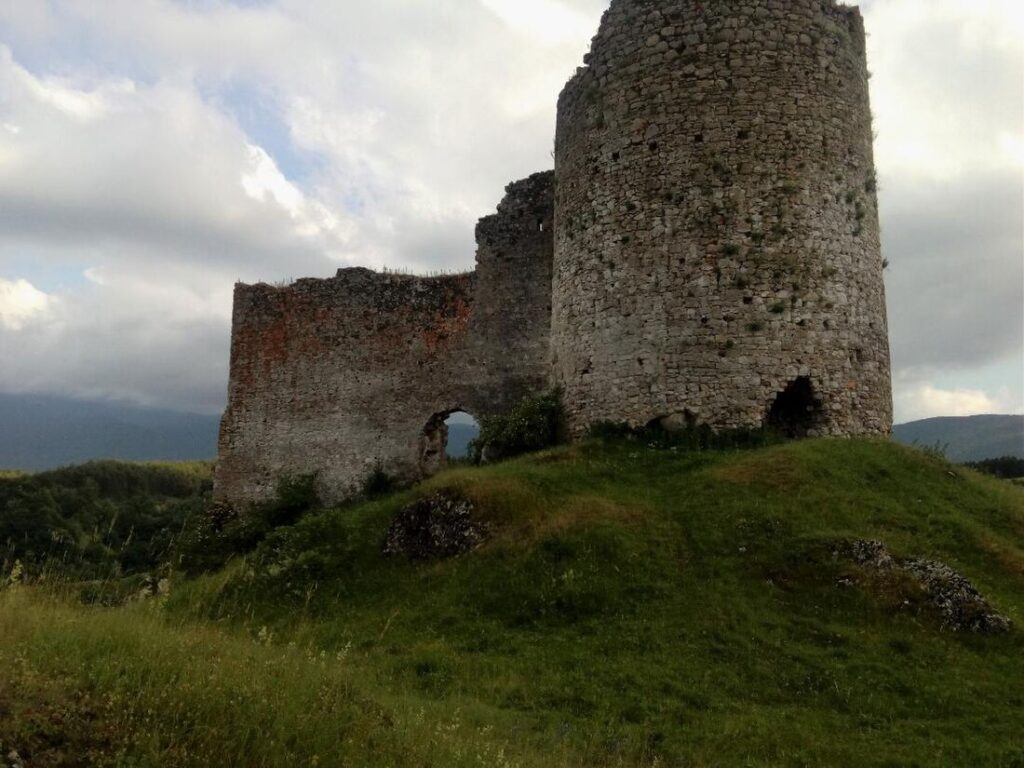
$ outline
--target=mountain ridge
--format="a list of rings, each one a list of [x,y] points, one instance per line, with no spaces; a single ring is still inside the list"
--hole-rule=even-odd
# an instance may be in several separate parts
[[[1024,415],[987,414],[963,417],[937,417],[894,426],[893,437],[897,442],[924,447],[937,447],[943,450],[950,460],[961,462],[979,461],[1010,456],[1024,459]]]
[[[121,404],[42,395],[22,395],[0,394],[0,468],[39,471],[100,459],[115,459],[129,461],[210,459],[216,455],[219,418],[215,416]]]

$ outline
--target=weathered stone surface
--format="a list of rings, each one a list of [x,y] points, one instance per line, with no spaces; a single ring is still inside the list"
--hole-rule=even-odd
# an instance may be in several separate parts
[[[957,632],[970,632],[984,634],[995,634],[1008,632],[1012,624],[1007,617],[996,612],[970,581],[946,564],[936,561],[921,559],[899,560],[893,557],[884,545],[877,541],[857,540],[838,544],[835,549],[835,555],[848,560],[863,568],[877,572],[896,571],[908,576],[922,588],[932,606],[941,615],[943,628]]]
[[[556,144],[556,225],[552,341],[555,379],[563,387],[571,429],[579,435],[597,420],[626,421],[636,426],[672,416],[722,428],[761,426],[779,394],[802,379],[813,393],[780,418],[781,426],[795,435],[887,433],[891,430],[891,382],[863,26],[859,12],[827,0],[613,0],[586,62],[560,95]]]
[[[389,528],[384,545],[385,555],[404,555],[414,560],[444,559],[457,556],[473,550],[486,541],[488,534],[487,526],[473,518],[474,506],[465,499],[442,492],[417,500],[400,511]]]
[[[228,407],[222,421],[216,479],[216,499],[240,505],[273,497],[276,481],[284,474],[317,474],[319,496],[329,504],[351,496],[377,466],[399,480],[410,481],[432,474],[444,465],[444,418],[453,411],[465,411],[479,417],[504,411],[524,396],[544,390],[548,383],[548,342],[553,211],[553,178],[550,171],[511,185],[496,214],[479,221],[477,267],[475,273],[428,278],[344,268],[332,280],[303,279],[288,287],[237,285],[235,295]]]
[[[287,288],[239,285],[236,290],[228,409],[222,423],[215,497],[238,505],[270,497],[279,475],[317,473],[320,497],[329,503],[349,496],[376,467],[402,480],[416,480],[444,466],[444,418],[455,409],[486,417],[553,385],[562,387],[570,432],[579,436],[596,421],[731,428],[773,424],[794,436],[888,434],[892,422],[891,381],[863,27],[859,11],[826,0],[613,0],[585,62],[559,98],[554,172],[512,184],[497,213],[477,225],[477,270],[471,274],[426,278],[344,269],[330,280],[301,280]]]

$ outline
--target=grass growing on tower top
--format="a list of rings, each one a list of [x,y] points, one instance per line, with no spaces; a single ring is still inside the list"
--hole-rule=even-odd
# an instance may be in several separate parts
[[[1017,735],[1024,727],[1022,634],[986,638],[941,632],[935,615],[902,595],[836,586],[844,566],[827,556],[827,544],[842,538],[880,538],[897,556],[938,558],[962,572],[1019,628],[1024,612],[1024,491],[885,441],[815,440],[746,451],[671,451],[631,441],[585,443],[487,467],[454,469],[395,496],[316,514],[272,534],[255,553],[221,573],[176,584],[163,607],[89,611],[23,594],[0,605],[0,644],[37,675],[97,691],[169,691],[158,708],[176,714],[165,721],[120,721],[115,732],[148,734],[139,754],[159,755],[165,741],[181,753],[262,755],[265,764],[442,765],[521,765],[589,766],[622,765],[1018,765],[1024,757]],[[445,562],[415,564],[381,554],[386,526],[405,502],[438,489],[455,489],[472,500],[495,534],[479,551]],[[319,680],[335,698],[331,718],[318,713]],[[304,735],[286,746],[275,719]],[[224,674],[223,681],[207,690],[183,684]],[[185,728],[190,710],[201,713],[199,734]],[[320,678],[319,658],[344,661]]]

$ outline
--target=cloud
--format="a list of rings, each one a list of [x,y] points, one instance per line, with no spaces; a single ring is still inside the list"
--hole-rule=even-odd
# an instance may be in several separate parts
[[[39,290],[26,280],[22,279],[14,280],[7,280],[0,278],[0,326],[11,331],[21,331],[26,324],[43,316],[51,309],[52,301],[51,297]]]
[[[509,25],[532,39],[553,42],[569,41],[575,42],[597,31],[592,28],[593,18],[568,5],[554,0],[519,0],[512,2],[505,0],[481,0],[482,5]]]
[[[941,389],[929,384],[921,384],[910,388],[902,389],[896,399],[896,407],[901,414],[900,422],[907,422],[941,416],[965,416],[1019,412],[1016,405],[1008,401],[1008,395],[1004,392],[994,396],[986,391],[967,389]]]
[[[339,266],[355,263],[427,271],[472,266],[474,221],[494,209],[507,182],[550,167],[557,95],[584,55],[608,0],[381,0],[371,3],[295,0],[246,3],[221,0],[106,0],[55,0],[45,3],[0,3],[0,274],[5,286],[25,283],[46,296],[46,308],[22,320],[0,322],[0,388],[122,398],[189,409],[217,410],[224,402],[232,282],[329,275]],[[970,383],[970,372],[1020,358],[1024,320],[1024,255],[1021,251],[1024,151],[1019,73],[1024,67],[1024,7],[1014,0],[866,0],[877,131],[884,241],[898,404],[926,402],[958,408],[974,390],[1000,404],[997,377]],[[958,371],[957,386],[945,385],[950,371]],[[959,397],[943,400],[924,386]]]
[[[869,65],[877,74],[871,83],[878,135],[876,154],[884,174],[892,178],[910,176],[945,182],[974,174],[1005,170],[1007,165],[1022,168],[1019,155],[1013,151],[1013,137],[1020,137],[1024,99],[1020,87],[1020,73],[1024,64],[1024,7],[1015,0],[875,0],[865,15],[869,31]]]
[[[881,185],[880,200],[884,254],[891,263],[887,285],[897,407],[925,401],[955,409],[974,388],[984,392],[991,402],[1001,403],[996,384],[983,372],[1002,362],[1006,371],[1024,371],[1024,113],[1024,92],[1020,87],[1020,72],[1024,70],[1024,6],[1014,0],[874,0],[865,8],[877,139],[876,154]],[[925,382],[955,374],[962,381],[972,369],[978,386],[952,389],[961,400],[928,397]],[[1003,408],[1024,409],[1020,394],[1013,394]],[[1012,393],[1021,393],[1020,381],[1002,379]]]
[[[350,263],[429,270],[465,268],[473,263],[473,223],[494,209],[507,182],[549,166],[555,96],[586,48],[567,31],[538,42],[522,13],[453,0],[424,4],[395,0],[359,5],[284,0],[245,8],[226,3],[110,0],[99,15],[87,0],[61,0],[41,8],[20,4],[0,6],[0,125],[16,127],[0,131],[0,276],[27,268],[37,276],[77,274],[81,279],[61,284],[47,321],[0,335],[0,389],[117,398],[189,409],[216,410],[224,404],[232,283],[328,274]],[[583,24],[584,11],[551,0],[540,8],[554,20],[576,19],[576,33],[589,36],[597,20]],[[287,173],[294,157],[312,159],[297,177]]]
[[[894,364],[898,370],[917,368],[962,368],[1021,355],[1024,324],[1024,255],[1021,238],[1024,231],[1024,193],[1019,172],[1010,169],[1000,172],[970,174],[954,182],[936,183],[913,177],[899,178],[883,191],[884,248],[891,265],[887,275],[890,323]]]

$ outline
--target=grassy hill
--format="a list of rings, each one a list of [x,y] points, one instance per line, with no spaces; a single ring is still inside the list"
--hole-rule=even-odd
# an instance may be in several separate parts
[[[15,744],[32,765],[74,765],[59,755],[87,756],[95,765],[395,766],[1019,766],[1024,764],[1024,634],[1024,490],[899,446],[875,441],[817,440],[739,452],[663,450],[630,441],[582,444],[486,468],[452,470],[417,488],[377,500],[312,514],[271,534],[254,553],[207,577],[174,580],[169,597],[114,609],[83,608],[43,587],[13,586],[0,592],[0,739],[4,753]],[[939,559],[966,575],[1015,626],[1009,634],[986,636],[949,632],[916,587],[898,579],[872,578],[832,554],[835,541],[880,539],[895,555]],[[445,561],[415,562],[381,553],[388,525],[408,501],[442,489],[471,500],[491,539],[476,551]]]

